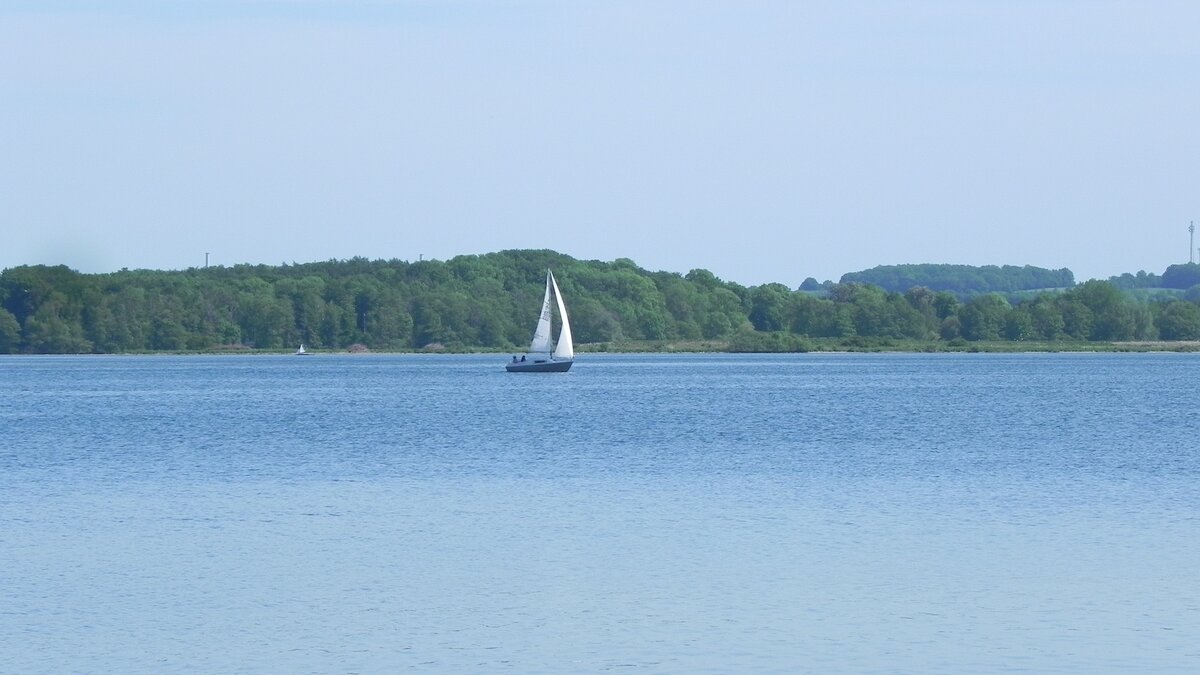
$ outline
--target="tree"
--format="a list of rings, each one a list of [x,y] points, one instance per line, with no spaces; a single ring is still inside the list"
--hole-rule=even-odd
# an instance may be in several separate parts
[[[723,282],[707,269],[693,269],[687,273],[684,278],[688,281],[706,291],[710,291],[723,286]]]
[[[1164,272],[1161,278],[1161,283],[1164,288],[1181,289],[1187,289],[1195,285],[1200,284],[1200,264],[1194,263],[1182,264],[1170,265]]]
[[[992,292],[1005,292],[1070,287],[1074,285],[1074,274],[1067,268],[1053,270],[1030,266],[987,266],[977,267],[965,265],[918,264],[906,265],[878,266],[864,271],[849,273],[840,278],[842,283],[855,283],[876,285],[890,292],[903,292],[911,288],[921,286],[937,291],[949,291],[959,295],[968,296]]]
[[[1156,322],[1172,322],[1181,311],[1124,296],[1111,284],[1090,283],[1062,294],[1044,294],[1011,308],[1000,296],[977,297],[965,305],[949,290],[935,290],[934,281],[957,289],[968,281],[979,289],[1073,284],[1069,271],[1023,267],[901,266],[876,270],[889,285],[906,284],[923,274],[931,283],[906,286],[903,294],[874,285],[805,281],[799,291],[774,283],[750,288],[721,280],[707,270],[695,269],[684,275],[643,270],[630,260],[580,261],[550,250],[516,250],[416,262],[359,258],[277,266],[241,265],[177,271],[129,270],[99,275],[81,274],[65,267],[28,266],[0,271],[0,351],[103,352],[191,349],[240,344],[269,349],[294,348],[298,342],[332,348],[361,342],[380,349],[419,348],[434,342],[456,349],[505,348],[526,343],[543,295],[546,268],[552,268],[570,307],[576,339],[583,342],[649,339],[733,339],[746,347],[794,349],[807,337],[912,338],[1032,338],[1121,339],[1156,335]]]
[[[320,331],[321,323],[325,313],[325,301],[323,297],[326,287],[325,281],[320,277],[310,275],[298,279],[292,278],[281,279],[274,284],[274,291],[277,297],[287,299],[292,307],[297,341],[313,346],[323,346]]]
[[[295,329],[293,310],[289,299],[277,297],[268,282],[260,278],[253,278],[243,284],[243,290],[237,295],[238,313],[238,322],[243,338],[256,348],[274,349],[299,342]]]
[[[1090,310],[1093,318],[1091,330],[1086,337],[1091,340],[1127,340],[1133,337],[1135,330],[1134,316],[1132,309],[1119,290],[1112,284],[1105,281],[1091,280],[1072,290],[1071,294]]]
[[[1033,325],[1032,313],[1025,307],[1018,307],[1010,311],[1005,319],[1005,336],[1008,340],[1015,341],[1022,341],[1035,337],[1035,331]]]
[[[959,312],[958,317],[961,323],[962,336],[969,340],[999,340],[1006,326],[1007,315],[1011,308],[1008,302],[1001,296],[997,294],[991,294],[975,298]]]
[[[1042,295],[1024,306],[1029,312],[1032,334],[1038,338],[1051,341],[1061,339],[1064,335],[1064,322],[1062,312],[1050,296]]]
[[[1124,289],[1140,289],[1161,287],[1162,283],[1161,277],[1155,274],[1150,274],[1141,269],[1136,275],[1128,273],[1123,273],[1122,275],[1111,277],[1108,281],[1119,288]]]
[[[155,317],[152,322],[150,336],[150,348],[157,350],[180,350],[186,348],[187,342],[187,335],[180,323],[172,315],[164,313]]]
[[[880,287],[855,283],[845,283],[836,285],[829,295],[833,301],[848,307],[852,318],[855,335],[870,337],[883,335],[889,322],[889,310],[886,292]]]
[[[898,338],[923,339],[931,336],[933,332],[927,325],[926,319],[921,313],[905,300],[903,296],[897,293],[890,293],[887,297],[887,303],[888,313],[887,322],[881,334],[882,336]]]
[[[790,330],[795,334],[817,337],[841,337],[855,335],[853,320],[849,307],[828,300],[815,298],[802,292],[794,295],[790,313],[791,317]]]
[[[1175,301],[1167,304],[1158,317],[1156,323],[1161,338],[1167,340],[1200,340],[1200,307],[1190,302],[1182,301]]]
[[[957,316],[950,316],[943,320],[939,328],[939,336],[944,340],[949,341],[961,337],[962,331],[961,322]]]
[[[706,304],[704,297],[698,288],[677,275],[661,273],[654,276],[656,284],[662,295],[673,326],[669,333],[674,337],[686,339],[698,339],[701,335],[701,329],[697,321]]]
[[[908,302],[922,317],[926,333],[931,335],[936,333],[941,323],[937,306],[938,294],[925,287],[914,287],[905,292],[904,297]]]
[[[71,321],[64,317],[57,302],[53,300],[44,304],[32,315],[26,319],[23,331],[23,342],[27,351],[35,353],[58,354],[79,354],[91,352],[91,343],[84,338],[81,324]]]
[[[617,341],[624,339],[621,323],[617,317],[595,298],[585,297],[571,303],[570,313],[573,335],[578,343],[593,343]],[[532,328],[532,323],[528,326],[520,329],[516,335],[510,334],[510,342],[517,345],[527,344],[529,339],[528,331]]]
[[[790,291],[784,286],[780,284],[767,284],[753,289],[751,293],[752,308],[749,315],[749,320],[757,331],[778,331],[784,329],[786,322],[786,310],[789,300]]]
[[[943,291],[937,293],[934,299],[933,304],[938,318],[943,320],[949,317],[956,315],[961,305],[956,296],[951,293]]]
[[[799,290],[809,292],[822,291],[822,286],[814,277],[808,277],[799,285]]]
[[[1065,294],[1058,299],[1057,304],[1059,308],[1063,326],[1062,330],[1065,336],[1075,340],[1087,340],[1092,332],[1094,320],[1093,312],[1076,296],[1071,294]]]
[[[1154,317],[1153,313],[1148,305],[1144,303],[1140,303],[1136,304],[1130,303],[1130,312],[1132,316],[1133,330],[1133,338],[1139,340],[1154,340],[1159,338],[1158,330],[1154,323]]]
[[[20,349],[21,327],[14,316],[7,310],[0,306],[0,354],[8,354],[15,353]]]
[[[742,310],[742,304],[740,298],[732,291],[727,288],[715,288],[708,295],[708,310],[701,322],[701,329],[703,337],[710,339],[718,339],[728,337],[735,331],[739,330],[745,325],[750,325],[747,316]]]

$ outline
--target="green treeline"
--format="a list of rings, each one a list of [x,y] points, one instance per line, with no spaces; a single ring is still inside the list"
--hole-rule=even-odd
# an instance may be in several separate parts
[[[1161,278],[1161,287],[1175,289],[1190,289],[1200,284],[1200,264],[1190,263],[1170,265],[1163,274]]]
[[[1068,269],[1053,270],[1031,266],[978,266],[943,264],[906,264],[878,266],[864,271],[848,273],[842,276],[841,282],[875,285],[892,292],[902,292],[915,287],[925,287],[935,291],[948,291],[960,296],[970,296],[987,293],[1009,293],[1020,291],[1069,288],[1075,285],[1073,273]]]
[[[1090,281],[1065,291],[1010,298],[994,293],[961,300],[955,293],[916,286],[901,293],[858,283],[830,284],[824,291],[796,291],[779,284],[745,287],[719,279],[704,269],[682,274],[646,271],[625,258],[613,262],[583,261],[542,249],[456,257],[448,261],[350,260],[276,266],[244,265],[175,271],[125,270],[109,274],[80,274],[65,267],[25,266],[0,271],[0,353],[106,353],[233,348],[290,349],[301,343],[315,349],[342,349],[358,344],[379,350],[518,350],[527,345],[540,306],[546,269],[552,267],[568,305],[577,344],[676,340],[721,343],[736,351],[800,351],[814,338],[956,341],[995,340],[1200,340],[1200,293],[1139,298],[1106,281]]]

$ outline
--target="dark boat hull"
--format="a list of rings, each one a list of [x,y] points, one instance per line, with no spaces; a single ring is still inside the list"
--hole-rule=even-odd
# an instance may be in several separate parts
[[[573,364],[573,360],[562,360],[556,361],[552,360],[550,361],[533,361],[515,362],[506,364],[506,370],[509,372],[567,372]]]

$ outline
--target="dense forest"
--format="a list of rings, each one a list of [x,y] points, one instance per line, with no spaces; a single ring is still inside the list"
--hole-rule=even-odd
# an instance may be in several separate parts
[[[1006,293],[1021,291],[1070,288],[1075,285],[1073,273],[1068,269],[1053,270],[1031,266],[979,266],[940,264],[879,265],[871,269],[844,274],[840,283],[853,283],[874,285],[891,292],[903,292],[916,287],[924,287],[934,291],[949,291],[961,297],[997,292]]]
[[[22,266],[0,271],[0,353],[103,353],[227,349],[291,349],[302,342],[315,349],[343,349],[358,345],[377,350],[518,350],[527,344],[540,305],[546,268],[553,268],[568,304],[577,343],[616,346],[634,341],[708,341],[736,351],[787,351],[808,349],[812,339],[894,339],[956,342],[985,340],[1104,341],[1200,339],[1200,285],[1164,297],[1140,298],[1108,281],[1091,281],[1070,288],[1012,300],[996,292],[963,299],[951,292],[917,285],[900,292],[862,283],[827,284],[817,291],[793,290],[778,283],[746,288],[699,269],[683,274],[645,271],[626,258],[608,262],[578,260],[547,250],[516,250],[444,261],[350,260],[275,266],[244,265],[171,271],[125,270],[108,274],[82,274],[61,266]],[[1173,266],[1161,277],[1181,284],[1200,277],[1200,265]],[[1030,273],[1036,284],[1071,282],[1068,271],[1052,278]]]

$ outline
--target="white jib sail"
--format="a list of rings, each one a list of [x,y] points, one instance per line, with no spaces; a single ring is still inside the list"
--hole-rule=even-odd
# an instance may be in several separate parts
[[[568,316],[563,299],[552,273],[550,273],[549,277],[553,290],[561,320],[561,327],[556,348],[552,356],[556,359],[568,360],[573,359],[573,341]]]
[[[551,320],[550,295],[551,277],[548,271],[546,287],[540,316],[533,337],[529,351],[533,353],[547,353],[551,351]]]

